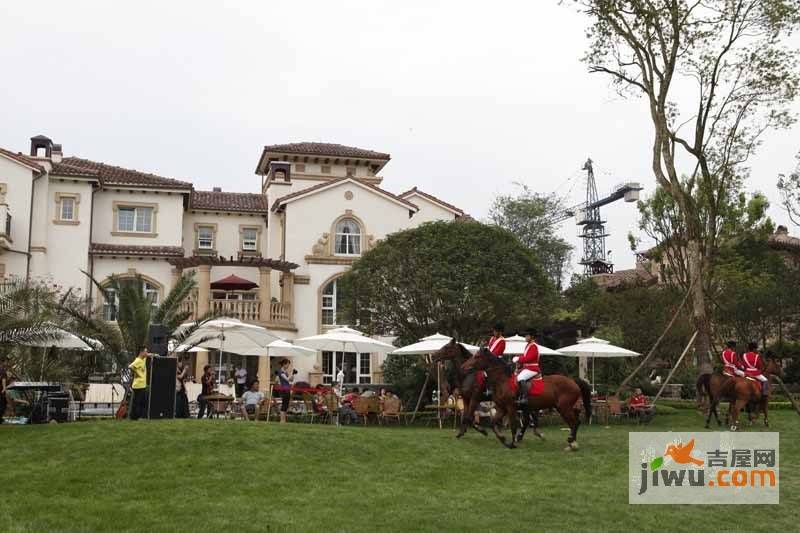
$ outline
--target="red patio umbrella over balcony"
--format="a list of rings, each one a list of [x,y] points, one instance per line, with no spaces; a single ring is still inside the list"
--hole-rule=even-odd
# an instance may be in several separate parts
[[[232,274],[226,277],[211,283],[209,287],[213,290],[233,291],[236,290],[248,290],[258,288],[258,284],[251,281]]]

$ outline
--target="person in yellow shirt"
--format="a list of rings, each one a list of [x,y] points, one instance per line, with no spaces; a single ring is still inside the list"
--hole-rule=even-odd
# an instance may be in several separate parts
[[[132,407],[130,413],[131,420],[136,420],[146,415],[147,405],[147,369],[146,360],[149,356],[146,348],[142,348],[137,356],[129,366],[133,375],[132,388]]]

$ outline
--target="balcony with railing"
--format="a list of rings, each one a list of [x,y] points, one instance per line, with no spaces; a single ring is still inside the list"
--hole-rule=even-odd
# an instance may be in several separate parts
[[[220,299],[210,298],[208,302],[208,311],[216,315],[233,318],[246,322],[279,329],[294,329],[291,303],[271,302],[265,306],[259,299]],[[183,302],[182,310],[191,313],[191,319],[197,319],[199,314],[198,298],[196,294]]]

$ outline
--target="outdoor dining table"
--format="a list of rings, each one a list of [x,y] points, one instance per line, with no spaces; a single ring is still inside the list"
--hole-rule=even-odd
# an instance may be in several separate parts
[[[205,401],[208,402],[212,409],[212,414],[218,416],[221,414],[226,414],[230,406],[235,400],[234,396],[217,393],[205,396]]]

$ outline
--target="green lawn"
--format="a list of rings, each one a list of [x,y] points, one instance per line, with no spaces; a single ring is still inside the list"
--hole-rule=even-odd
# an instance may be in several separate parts
[[[314,425],[198,420],[121,422],[110,421],[40,426],[0,426],[0,487],[0,531],[128,530],[149,531],[397,531],[518,531],[549,530],[578,531],[762,530],[795,531],[800,505],[800,418],[791,411],[772,412],[773,429],[781,432],[781,506],[630,506],[627,502],[627,432],[636,425],[582,426],[579,436],[580,452],[563,452],[566,433],[555,426],[545,426],[546,441],[526,440],[517,451],[501,448],[496,440],[471,432],[459,442],[450,430],[419,428],[337,427]],[[700,430],[703,422],[695,411],[683,410],[677,414],[657,416],[648,430]]]

